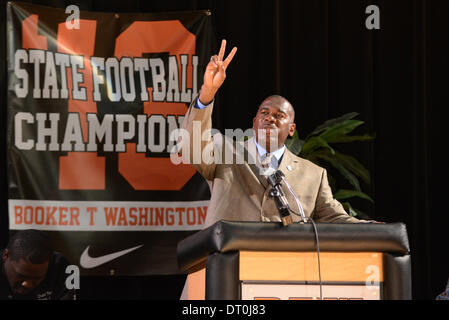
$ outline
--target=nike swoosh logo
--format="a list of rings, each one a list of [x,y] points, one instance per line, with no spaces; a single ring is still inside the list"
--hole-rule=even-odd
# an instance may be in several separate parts
[[[87,247],[83,252],[80,258],[80,264],[83,268],[88,269],[94,268],[106,263],[117,258],[135,250],[143,246],[144,245],[140,245],[135,247],[116,252],[106,255],[98,257],[93,257],[89,256],[88,249],[89,251],[90,246],[87,246]]]

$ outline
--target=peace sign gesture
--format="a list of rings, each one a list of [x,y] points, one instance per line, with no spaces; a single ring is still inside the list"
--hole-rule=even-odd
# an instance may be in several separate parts
[[[237,50],[235,46],[224,61],[223,58],[225,53],[226,45],[226,40],[222,40],[220,50],[218,55],[212,56],[210,61],[207,66],[204,75],[203,84],[201,90],[199,98],[202,104],[209,104],[213,100],[216,93],[223,83],[226,77],[226,69],[232,60]]]

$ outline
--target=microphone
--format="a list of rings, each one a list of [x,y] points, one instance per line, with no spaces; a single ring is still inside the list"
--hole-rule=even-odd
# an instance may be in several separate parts
[[[298,197],[291,186],[289,184],[285,178],[281,171],[281,178],[284,183],[287,187],[290,193],[292,194],[299,209],[300,217],[301,215],[302,222],[307,223],[307,219],[306,219],[304,211],[302,206],[300,202]],[[290,207],[289,209],[294,213],[295,213]]]
[[[311,217],[306,219],[303,209],[298,197],[292,188],[288,183],[284,175],[281,170],[277,170],[276,172],[271,175],[267,177],[267,179],[272,188],[270,191],[270,195],[274,198],[276,205],[280,213],[283,225],[286,226],[293,223],[292,218],[288,211],[290,211],[295,214],[301,216],[302,222],[305,223],[311,222],[313,226],[315,237],[316,244],[317,248],[318,268],[319,281],[320,295],[320,300],[323,300],[322,285],[320,255],[318,232],[315,223]],[[281,181],[283,181],[289,191],[294,197],[299,209],[299,214],[291,209],[285,196],[280,185]]]
[[[286,226],[293,223],[293,221],[289,211],[289,205],[287,200],[283,192],[280,184],[284,177],[283,171],[278,170],[271,175],[267,177],[267,179],[272,188],[269,193],[274,199],[282,221],[283,225]]]

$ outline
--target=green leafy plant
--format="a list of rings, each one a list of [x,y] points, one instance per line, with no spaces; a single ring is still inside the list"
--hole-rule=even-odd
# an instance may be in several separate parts
[[[357,141],[364,142],[373,140],[375,137],[369,134],[359,135],[349,135],[353,130],[362,125],[364,121],[353,119],[360,114],[353,112],[337,118],[328,120],[313,130],[304,140],[300,139],[297,131],[285,143],[291,152],[305,159],[307,159],[319,165],[328,168],[333,166],[339,174],[339,179],[344,178],[353,189],[341,189],[335,190],[336,178],[328,172],[329,179],[333,192],[334,197],[341,202],[347,212],[352,216],[369,219],[368,215],[352,206],[350,200],[356,197],[374,203],[373,199],[362,190],[361,185],[361,181],[368,185],[372,184],[369,171],[354,157],[336,150],[335,144],[349,143]]]

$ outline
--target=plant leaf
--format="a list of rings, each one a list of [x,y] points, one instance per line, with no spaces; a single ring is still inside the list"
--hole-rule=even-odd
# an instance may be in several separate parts
[[[353,208],[349,202],[346,202],[342,203],[342,204],[344,208],[347,212],[349,215],[354,217],[358,216],[358,212]]]
[[[371,182],[370,174],[368,170],[355,158],[351,156],[339,152],[335,152],[335,156],[342,165],[356,175],[362,179],[366,184],[370,184]]]
[[[295,130],[295,131],[294,135],[290,138],[288,138],[285,142],[286,147],[290,150],[293,154],[298,155],[301,153],[305,141],[300,139],[299,136],[298,131]]]
[[[329,145],[325,140],[318,136],[319,137],[312,137],[307,140],[304,144],[302,148],[302,153],[306,154],[311,152],[317,149],[324,148],[328,149],[332,154],[335,154],[335,150],[331,147]]]
[[[370,141],[375,139],[375,135],[372,136],[368,134],[364,134],[366,135],[358,136],[350,136],[346,135],[339,137],[337,137],[333,138],[331,142],[334,143],[344,143],[358,141]]]
[[[344,202],[346,203],[342,203],[342,204],[344,208],[348,213],[351,216],[361,219],[370,220],[371,218],[367,214],[360,210],[352,207],[350,203],[348,202]]]
[[[335,199],[340,200],[349,199],[347,198],[357,197],[368,200],[369,201],[373,203],[374,203],[373,199],[369,196],[363,192],[355,190],[339,189],[334,195]]]
[[[347,169],[338,158],[332,155],[326,150],[323,150],[326,152],[315,152],[315,157],[324,160],[329,163],[339,171],[346,179],[357,191],[361,191],[360,183],[359,182],[356,176]]]
[[[336,151],[335,154],[331,154],[325,149],[314,151],[313,155],[309,155],[308,158],[316,159],[319,158],[333,165],[337,169],[342,166],[352,173],[361,178],[365,183],[370,184],[371,180],[369,171],[355,158],[351,156]],[[337,163],[339,164],[337,167]]]
[[[327,120],[322,124],[317,127],[308,135],[306,139],[311,136],[316,135],[335,125],[336,125],[345,121],[353,118],[359,115],[359,113],[353,112],[351,112],[337,118]]]
[[[352,131],[356,128],[364,123],[363,121],[357,120],[347,120],[342,123],[337,124],[328,128],[322,133],[318,136],[330,143],[334,142],[334,140],[346,135]]]

